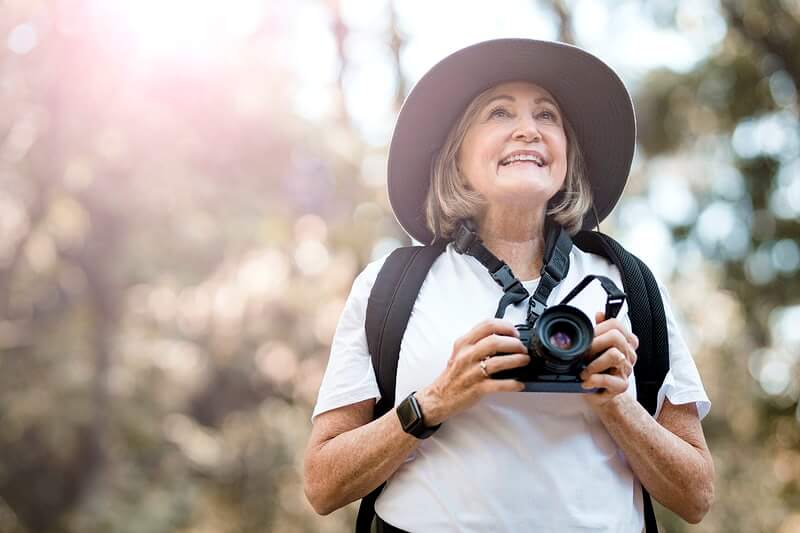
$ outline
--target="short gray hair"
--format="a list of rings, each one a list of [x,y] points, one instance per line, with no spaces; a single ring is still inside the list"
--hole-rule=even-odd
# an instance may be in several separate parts
[[[486,207],[486,200],[481,194],[471,188],[465,177],[461,175],[457,166],[457,155],[469,128],[480,111],[490,99],[492,87],[473,99],[450,131],[442,147],[434,159],[431,170],[431,181],[426,200],[426,223],[436,239],[450,239],[462,220],[475,218]],[[585,214],[591,209],[592,203],[591,187],[588,180],[584,158],[576,133],[567,117],[563,116],[567,145],[567,172],[563,188],[551,200],[546,214],[566,229],[570,234],[574,234],[581,229]]]

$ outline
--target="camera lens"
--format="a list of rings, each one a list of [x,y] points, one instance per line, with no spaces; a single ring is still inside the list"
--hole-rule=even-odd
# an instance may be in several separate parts
[[[557,374],[566,374],[574,370],[582,360],[584,354],[588,351],[593,335],[593,328],[591,322],[586,315],[576,308],[568,305],[559,305],[547,309],[538,320],[536,326],[536,333],[533,339],[536,352],[541,355],[545,371]]]
[[[558,330],[551,333],[549,337],[550,344],[562,350],[568,350],[572,347],[573,343],[573,337],[568,333],[562,330]]]

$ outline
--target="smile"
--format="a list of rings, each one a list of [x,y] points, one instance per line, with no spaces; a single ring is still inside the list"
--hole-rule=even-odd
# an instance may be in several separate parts
[[[534,163],[541,168],[546,164],[542,158],[535,155],[522,154],[518,154],[506,158],[500,161],[500,166],[509,166],[522,163]]]

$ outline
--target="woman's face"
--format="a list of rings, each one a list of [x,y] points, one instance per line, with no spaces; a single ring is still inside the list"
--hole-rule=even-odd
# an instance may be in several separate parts
[[[458,168],[474,189],[485,197],[490,207],[507,206],[521,202],[530,206],[540,200],[543,206],[562,188],[567,172],[567,143],[562,114],[552,95],[537,85],[527,82],[509,82],[494,87],[488,95],[488,101],[477,113],[467,131],[457,156]]]

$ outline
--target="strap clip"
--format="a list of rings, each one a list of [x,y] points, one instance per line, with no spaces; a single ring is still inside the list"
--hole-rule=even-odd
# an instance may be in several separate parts
[[[517,278],[516,278],[508,265],[504,263],[501,268],[496,271],[492,275],[496,282],[502,286],[504,292],[509,292],[510,289],[516,285],[522,285]]]
[[[528,318],[528,323],[533,324],[544,312],[547,308],[547,304],[543,303],[534,297],[531,297],[529,301]]]
[[[552,278],[556,281],[561,281],[562,277],[561,276],[561,272],[551,263],[553,262],[548,262],[543,266],[542,271],[542,275],[546,274]]]

